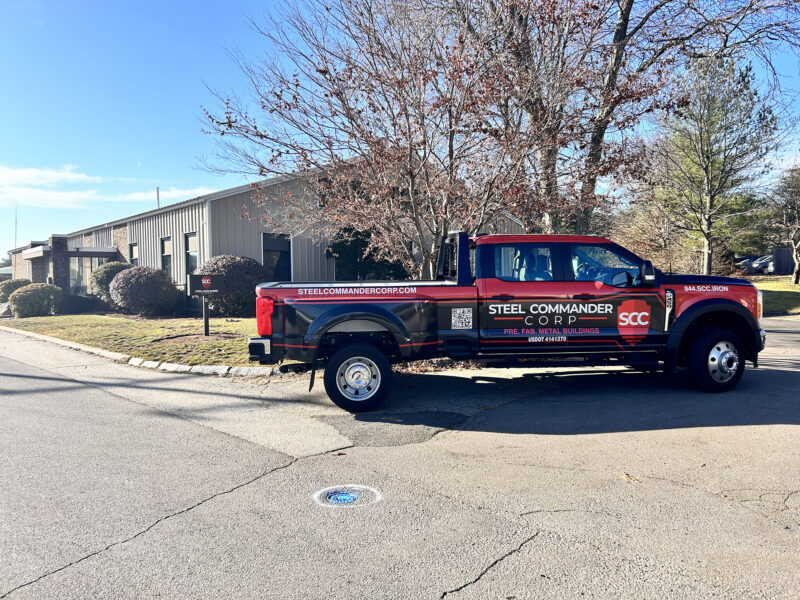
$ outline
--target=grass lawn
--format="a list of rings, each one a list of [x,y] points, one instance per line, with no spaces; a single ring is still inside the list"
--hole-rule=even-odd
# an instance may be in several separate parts
[[[58,315],[54,316],[3,320],[2,325],[47,335],[133,356],[148,360],[193,365],[200,364],[238,366],[251,366],[248,360],[247,338],[256,335],[255,318],[228,320],[221,318],[210,318],[210,337],[203,339],[203,319],[191,318],[148,319],[111,315]]]
[[[256,335],[255,318],[236,319],[210,318],[210,338],[202,337],[203,319],[190,318],[147,319],[117,315],[60,315],[55,316],[3,320],[2,325],[47,335],[133,356],[148,360],[193,365],[203,364],[212,365],[249,366],[247,339]],[[788,276],[759,276],[750,278],[756,287],[763,291],[765,313],[786,312],[800,315],[800,286],[793,286]]]
[[[800,314],[800,285],[793,285],[791,282],[791,276],[756,276],[748,278],[756,287],[763,292],[764,304],[764,313],[786,312],[793,314]]]

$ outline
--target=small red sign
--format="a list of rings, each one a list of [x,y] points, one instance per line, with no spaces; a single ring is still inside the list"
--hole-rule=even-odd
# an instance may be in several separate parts
[[[209,289],[211,287],[212,281],[210,276],[203,276],[201,279],[201,283],[203,288],[205,289]]]

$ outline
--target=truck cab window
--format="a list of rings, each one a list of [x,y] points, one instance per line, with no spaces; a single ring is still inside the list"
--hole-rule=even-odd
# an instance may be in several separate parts
[[[505,281],[518,281],[522,282],[537,281],[554,281],[553,264],[550,247],[545,245],[523,244],[499,244],[495,246],[495,277]]]
[[[624,271],[628,272],[634,281],[639,274],[639,265],[630,259],[616,252],[606,245],[573,245],[571,249],[570,266],[575,281],[597,281],[611,286],[613,275]]]

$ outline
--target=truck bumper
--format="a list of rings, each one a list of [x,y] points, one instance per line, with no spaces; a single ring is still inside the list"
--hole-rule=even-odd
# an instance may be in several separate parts
[[[249,354],[249,360],[252,362],[258,362],[261,364],[274,364],[278,362],[282,359],[282,352],[280,356],[274,351],[270,335],[265,337],[249,338],[248,342]]]

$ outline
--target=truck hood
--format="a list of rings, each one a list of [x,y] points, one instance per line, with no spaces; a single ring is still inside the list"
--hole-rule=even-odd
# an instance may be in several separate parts
[[[696,275],[677,274],[667,273],[660,273],[659,281],[665,285],[718,285],[741,286],[753,286],[750,282],[746,280],[738,278],[718,276]]]

